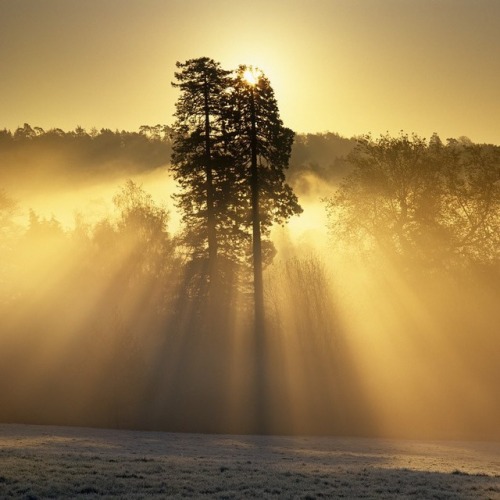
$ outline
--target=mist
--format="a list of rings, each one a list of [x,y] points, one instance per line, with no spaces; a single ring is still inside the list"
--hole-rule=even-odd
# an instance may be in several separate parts
[[[78,425],[177,431],[292,434],[326,434],[448,439],[500,439],[500,398],[498,394],[500,338],[498,301],[500,286],[498,261],[450,268],[438,265],[431,269],[370,246],[369,258],[356,247],[340,245],[327,211],[328,203],[355,167],[348,157],[357,142],[334,134],[299,135],[295,141],[288,178],[304,210],[285,227],[274,228],[271,237],[278,252],[265,271],[266,333],[264,362],[253,338],[250,277],[227,269],[228,285],[218,303],[205,305],[195,293],[194,272],[179,241],[180,219],[171,196],[177,190],[167,167],[171,151],[167,130],[153,127],[141,132],[47,133],[24,127],[17,137],[4,131],[0,144],[1,217],[0,332],[0,420],[5,422]],[[265,370],[265,416],[258,415],[262,403],[256,382]]]

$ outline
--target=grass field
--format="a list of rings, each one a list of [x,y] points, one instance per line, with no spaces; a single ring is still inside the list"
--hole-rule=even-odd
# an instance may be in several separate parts
[[[500,443],[476,442],[430,442],[355,438],[209,435],[4,424],[0,424],[0,498],[124,498],[205,497],[225,499],[232,498],[423,498],[500,499]]]

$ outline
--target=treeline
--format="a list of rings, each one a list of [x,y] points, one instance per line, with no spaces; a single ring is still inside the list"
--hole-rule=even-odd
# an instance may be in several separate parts
[[[397,137],[360,137],[354,150],[345,152],[346,173],[335,194],[325,200],[332,242],[324,253],[306,254],[299,248],[276,256],[265,272],[267,378],[269,401],[267,432],[356,434],[444,438],[498,438],[500,403],[496,396],[498,379],[500,264],[500,163],[498,146],[474,144],[465,140],[424,139],[404,134]],[[196,279],[200,272],[184,240],[170,230],[168,210],[130,180],[116,190],[113,213],[91,223],[81,214],[71,229],[64,229],[56,218],[46,219],[31,211],[26,228],[16,223],[17,202],[6,192],[0,190],[0,421],[199,431],[251,432],[260,431],[255,410],[255,348],[252,325],[253,299],[245,285],[252,276],[224,267],[225,285],[216,305],[207,303]],[[146,137],[147,143],[168,141]],[[313,160],[304,153],[303,166]]]
[[[402,271],[449,270],[456,272],[483,266],[493,273],[499,272],[500,256],[500,146],[474,144],[468,140],[449,139],[444,144],[436,133],[428,141],[418,136],[401,133],[398,137],[384,136],[374,139],[370,135],[359,138],[357,146],[346,158],[352,168],[334,195],[325,200],[330,222],[329,226],[335,241],[352,252],[360,252],[365,258],[382,254]]]
[[[80,127],[66,132],[60,129],[52,129],[45,131],[39,127],[31,127],[28,123],[12,132],[5,129],[0,131],[0,179],[5,183],[27,182],[26,177],[35,172],[41,177],[49,178],[53,175],[56,182],[62,178],[76,182],[90,180],[95,181],[104,178],[119,178],[136,173],[151,171],[169,164],[171,153],[170,129],[166,126],[142,126],[138,132],[114,131],[107,129],[98,130],[94,128],[88,131]]]
[[[95,180],[104,177],[119,178],[136,173],[149,172],[169,164],[172,152],[172,128],[166,125],[142,126],[135,132],[93,128],[89,130],[79,127],[69,131],[64,131],[58,128],[46,130],[27,123],[13,131],[5,129],[0,130],[0,181],[9,184],[25,181],[25,175],[37,171],[39,175],[47,177],[55,172],[60,176],[76,180],[91,179]],[[293,145],[288,174],[291,184],[304,173],[312,173],[325,180],[338,180],[345,172],[346,165],[343,157],[355,146],[355,139],[348,139],[334,133],[320,133],[316,134],[298,134]]]
[[[345,138],[336,133],[330,132],[325,133],[307,134],[297,134],[292,148],[292,152],[288,174],[291,184],[295,185],[300,181],[300,177],[309,174],[332,184],[336,183],[348,173],[350,167],[346,159],[347,155],[352,151],[357,142],[356,138]]]

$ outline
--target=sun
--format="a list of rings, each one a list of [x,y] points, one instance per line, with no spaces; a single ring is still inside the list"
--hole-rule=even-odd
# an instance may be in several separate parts
[[[262,71],[259,69],[252,66],[249,66],[244,70],[243,77],[248,84],[252,85],[256,85],[262,75]]]

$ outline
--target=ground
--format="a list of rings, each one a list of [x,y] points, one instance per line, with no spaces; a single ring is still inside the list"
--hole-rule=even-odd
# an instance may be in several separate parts
[[[225,499],[234,498],[343,498],[500,499],[500,442],[431,442],[354,438],[210,435],[0,424],[0,498],[127,498],[204,497]]]

